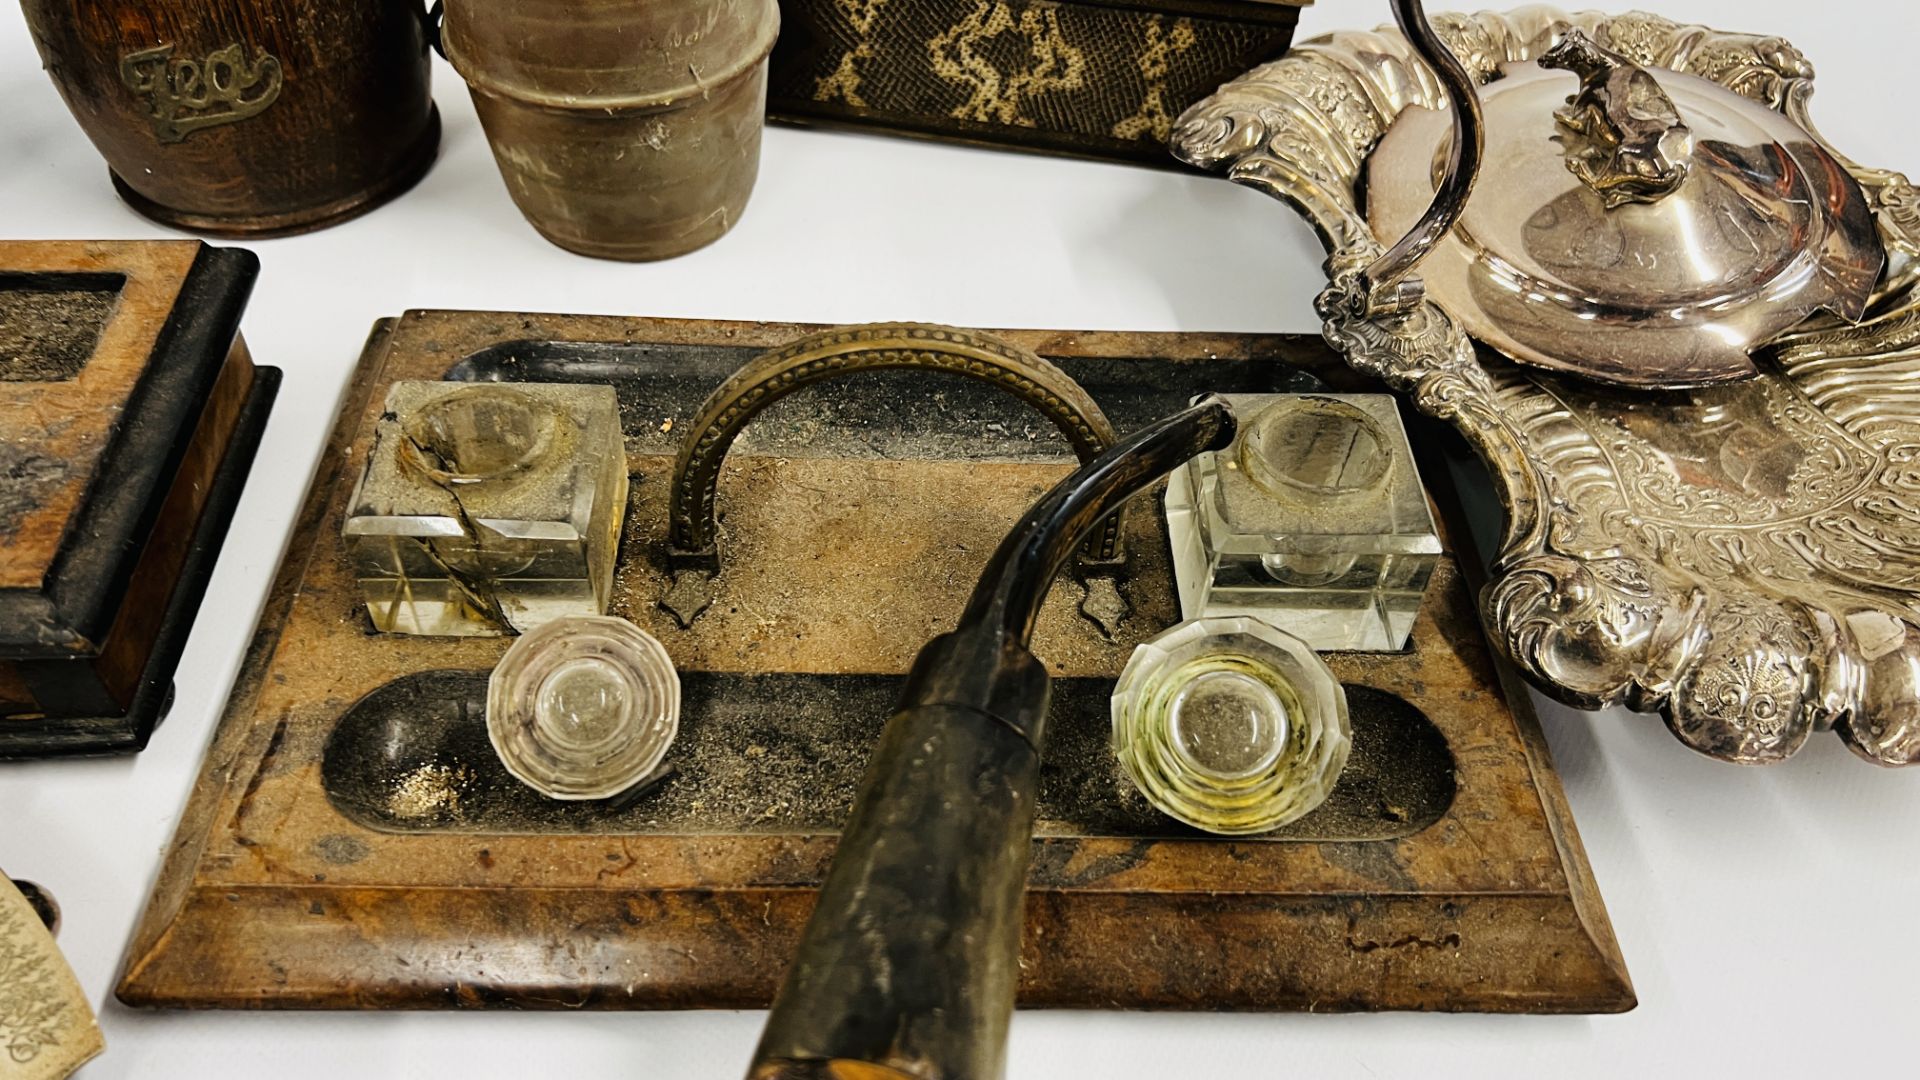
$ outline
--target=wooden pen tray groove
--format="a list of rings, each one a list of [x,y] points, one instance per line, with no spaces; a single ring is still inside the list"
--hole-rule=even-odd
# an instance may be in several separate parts
[[[597,802],[568,804],[545,798],[513,780],[494,754],[485,731],[486,672],[422,672],[387,683],[344,714],[325,747],[321,778],[333,807],[367,828],[392,832],[679,834],[835,832],[849,810],[868,755],[905,682],[901,676],[793,674],[730,675],[694,671],[683,675],[681,727],[669,761],[673,773],[645,790]],[[1454,794],[1454,763],[1439,732],[1411,705],[1391,694],[1356,685],[1348,690],[1354,741],[1352,759],[1330,799],[1307,818],[1251,842],[1387,839],[1416,833],[1441,818]],[[1109,680],[1066,679],[1055,682],[1041,782],[1037,832],[1044,836],[1106,836],[1205,839],[1154,811],[1121,775],[1107,746]]]

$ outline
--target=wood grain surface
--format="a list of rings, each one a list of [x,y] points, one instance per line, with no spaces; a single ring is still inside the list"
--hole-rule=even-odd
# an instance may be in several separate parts
[[[342,511],[389,381],[437,377],[482,350],[546,341],[771,348],[813,329],[794,325],[418,311],[378,325],[346,397],[243,670],[128,956],[118,996],[132,1005],[218,1008],[725,1007],[765,1005],[782,973],[836,841],[818,829],[668,833],[374,831],[331,803],[320,770],[329,734],[357,700],[393,679],[429,669],[488,670],[507,641],[372,635],[339,544]],[[1123,1008],[1601,1012],[1632,1008],[1632,988],[1534,719],[1509,706],[1462,578],[1450,559],[1438,571],[1407,654],[1331,654],[1342,681],[1405,698],[1445,735],[1458,783],[1452,805],[1428,828],[1398,839],[1341,841],[1061,834],[1036,838],[1027,904],[1021,999],[1024,1005]],[[942,462],[784,457],[737,449],[720,484],[728,559],[715,608],[685,632],[658,608],[668,455],[635,433],[672,426],[673,417],[626,417],[634,494],[613,608],[661,638],[683,670],[900,673],[924,639],[948,627],[991,547],[1035,492],[1069,469],[1069,458]],[[1079,588],[1063,578],[1048,601],[1034,649],[1058,675],[1114,677],[1134,644],[1176,618],[1158,515],[1132,514],[1134,614],[1110,643],[1075,612]],[[1177,385],[1184,364],[1207,358],[1312,368],[1348,388],[1355,382],[1316,341],[1268,337],[1010,331],[1003,336],[1055,360],[1094,356],[1158,366]],[[916,573],[932,548],[956,546],[949,573]],[[918,492],[931,488],[950,512],[930,517]],[[894,612],[878,633],[862,612]]]

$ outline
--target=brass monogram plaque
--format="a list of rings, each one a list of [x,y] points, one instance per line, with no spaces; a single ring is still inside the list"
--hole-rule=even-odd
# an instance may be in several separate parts
[[[202,129],[238,122],[261,113],[278,98],[284,81],[280,60],[261,49],[250,59],[246,47],[238,43],[214,50],[202,59],[175,58],[175,45],[168,43],[130,53],[121,59],[120,71],[123,84],[144,98],[155,133],[162,143],[178,143]]]

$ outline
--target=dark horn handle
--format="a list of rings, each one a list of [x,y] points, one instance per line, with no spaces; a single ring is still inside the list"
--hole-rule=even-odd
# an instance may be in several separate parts
[[[444,47],[442,30],[445,13],[445,0],[435,0],[431,7],[423,12],[422,17],[427,42],[431,49],[445,59],[446,55]]]
[[[1360,297],[1369,316],[1408,311],[1424,299],[1424,286],[1412,275],[1417,266],[1453,226],[1464,209],[1478,175],[1484,149],[1483,116],[1475,80],[1430,25],[1421,0],[1391,0],[1396,21],[1418,55],[1430,67],[1446,91],[1454,127],[1446,168],[1429,208],[1417,224],[1387,252],[1362,271]]]
[[[669,570],[718,571],[715,509],[717,484],[724,458],[741,429],[766,406],[804,387],[859,371],[910,368],[953,373],[983,381],[1011,392],[1046,415],[1064,433],[1082,462],[1092,459],[1116,442],[1113,428],[1090,395],[1059,367],[1031,352],[983,334],[942,326],[900,323],[843,328],[814,334],[756,358],[710,394],[682,442],[671,484]],[[1121,560],[1119,519],[1109,520],[1087,543],[1086,557],[1101,564]]]
[[[1215,397],[1142,429],[1056,485],[1021,518],[992,556],[956,629],[922,649],[868,767],[822,888],[750,1066],[748,1080],[994,1080],[1001,1075],[1018,981],[1024,900],[1049,696],[1049,675],[1027,646],[1049,584],[1078,540],[1193,455],[1228,445],[1236,422],[1226,404]]]

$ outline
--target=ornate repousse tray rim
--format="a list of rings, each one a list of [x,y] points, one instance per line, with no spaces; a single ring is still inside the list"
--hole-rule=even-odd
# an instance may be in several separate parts
[[[1482,605],[1494,636],[1532,682],[1562,701],[1588,710],[1620,705],[1662,714],[1677,736],[1698,751],[1744,764],[1778,761],[1797,751],[1814,729],[1834,728],[1857,754],[1882,765],[1920,762],[1920,597],[1899,604],[1872,590],[1867,602],[1843,569],[1794,591],[1786,581],[1708,581],[1582,515],[1565,476],[1543,457],[1510,410],[1516,400],[1538,407],[1540,395],[1529,376],[1479,350],[1449,314],[1429,301],[1391,318],[1361,318],[1362,271],[1383,253],[1358,198],[1367,156],[1402,108],[1447,106],[1441,83],[1399,32],[1338,32],[1299,44],[1289,56],[1251,72],[1184,114],[1172,139],[1175,155],[1289,203],[1310,220],[1328,250],[1331,285],[1319,300],[1324,335],[1355,367],[1411,394],[1420,409],[1459,428],[1487,464],[1507,511],[1506,531]],[[1533,59],[1566,27],[1576,27],[1639,63],[1703,76],[1786,114],[1848,168],[1864,189],[1889,255],[1888,269],[1860,327],[1818,316],[1770,346],[1761,378],[1786,382],[1799,365],[1841,358],[1854,372],[1920,355],[1913,326],[1920,288],[1920,192],[1900,174],[1859,166],[1825,144],[1807,115],[1814,74],[1806,58],[1781,38],[1723,32],[1642,13],[1616,16],[1532,6],[1510,12],[1435,16],[1434,26],[1477,83],[1493,80],[1502,64]],[[1863,617],[1883,645],[1867,648],[1852,621]],[[1873,403],[1864,378],[1854,397]]]

